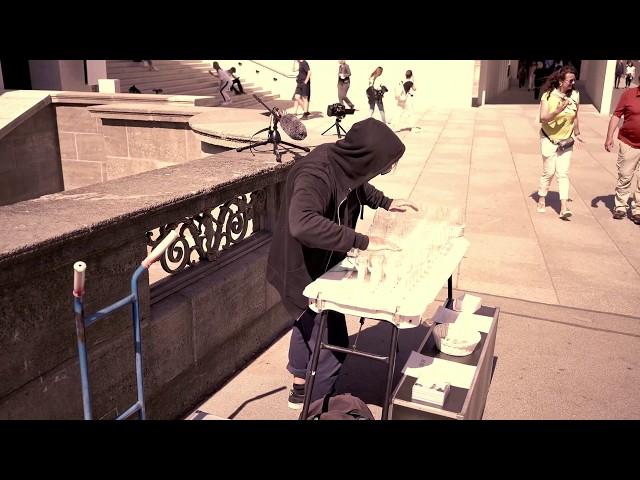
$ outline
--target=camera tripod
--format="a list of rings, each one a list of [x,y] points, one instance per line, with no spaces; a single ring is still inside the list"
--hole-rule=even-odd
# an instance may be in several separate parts
[[[346,117],[342,116],[337,116],[335,121],[333,125],[332,125],[324,131],[321,135],[324,135],[331,129],[335,126],[339,138],[342,138],[341,131],[345,136],[347,133],[344,129],[340,124],[341,120],[342,120]]]
[[[277,127],[280,117],[277,107],[270,109],[257,95],[253,94],[253,97],[261,103],[271,114],[269,124],[269,126],[254,133],[254,136],[265,131],[267,132],[267,140],[253,143],[249,145],[237,148],[236,151],[239,152],[256,147],[271,144],[273,144],[273,152],[278,163],[281,163],[281,152],[279,147],[281,143],[287,146],[300,149],[306,152],[310,152],[309,148],[304,146],[296,145],[292,143],[280,140],[282,139]]]

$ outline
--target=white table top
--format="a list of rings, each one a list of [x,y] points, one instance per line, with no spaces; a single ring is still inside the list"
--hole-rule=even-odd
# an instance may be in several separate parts
[[[470,244],[465,238],[460,237],[452,240],[452,247],[446,256],[442,257],[430,273],[417,281],[407,289],[389,288],[384,281],[374,287],[368,282],[358,281],[355,269],[349,267],[349,258],[337,265],[306,287],[303,293],[309,300],[310,308],[318,312],[317,300],[320,300],[321,308],[335,311],[345,314],[386,321],[393,323],[399,328],[412,328],[421,324],[422,315],[455,270],[464,256]]]

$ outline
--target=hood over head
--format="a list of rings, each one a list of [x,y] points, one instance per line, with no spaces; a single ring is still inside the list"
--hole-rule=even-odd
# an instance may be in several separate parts
[[[329,146],[329,151],[328,155],[331,161],[344,176],[338,179],[340,186],[344,190],[357,187],[367,182],[396,163],[405,152],[405,146],[396,134],[384,123],[372,118],[368,118],[353,125],[344,138]]]

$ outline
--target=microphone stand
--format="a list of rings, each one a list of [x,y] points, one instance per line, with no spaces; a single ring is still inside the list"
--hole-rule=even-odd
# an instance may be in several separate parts
[[[306,152],[311,151],[308,147],[297,145],[286,141],[282,141],[277,127],[280,117],[277,107],[271,109],[255,94],[252,96],[270,112],[270,117],[269,126],[258,131],[254,135],[267,131],[267,140],[253,143],[249,145],[237,148],[236,151],[239,152],[259,146],[270,144],[273,144],[273,152],[278,163],[281,163],[281,154],[279,146],[281,144],[300,149]]]

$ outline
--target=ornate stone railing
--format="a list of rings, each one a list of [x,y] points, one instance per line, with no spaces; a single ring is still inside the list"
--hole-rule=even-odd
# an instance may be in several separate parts
[[[65,419],[82,417],[82,403],[72,301],[73,263],[81,259],[87,263],[85,309],[90,314],[130,294],[130,276],[153,244],[175,225],[182,235],[163,262],[174,272],[149,286],[147,275],[142,277],[139,285],[142,326],[145,390],[148,418],[174,418],[201,400],[285,329],[289,321],[274,290],[265,282],[266,254],[291,158],[278,165],[270,154],[251,156],[230,151],[178,165],[0,207],[0,222],[5,226],[0,235],[0,419],[15,418]],[[134,390],[130,311],[121,311],[89,328],[87,334],[94,418],[111,418],[129,403]],[[252,293],[248,302],[245,288]]]
[[[149,248],[153,248],[162,241],[170,230],[176,230],[179,236],[160,260],[163,269],[169,273],[174,273],[193,266],[201,261],[212,261],[218,258],[224,251],[241,242],[254,232],[262,231],[261,217],[265,212],[267,190],[262,189],[246,194],[242,194],[216,207],[186,218],[184,221],[167,224],[147,234]]]

